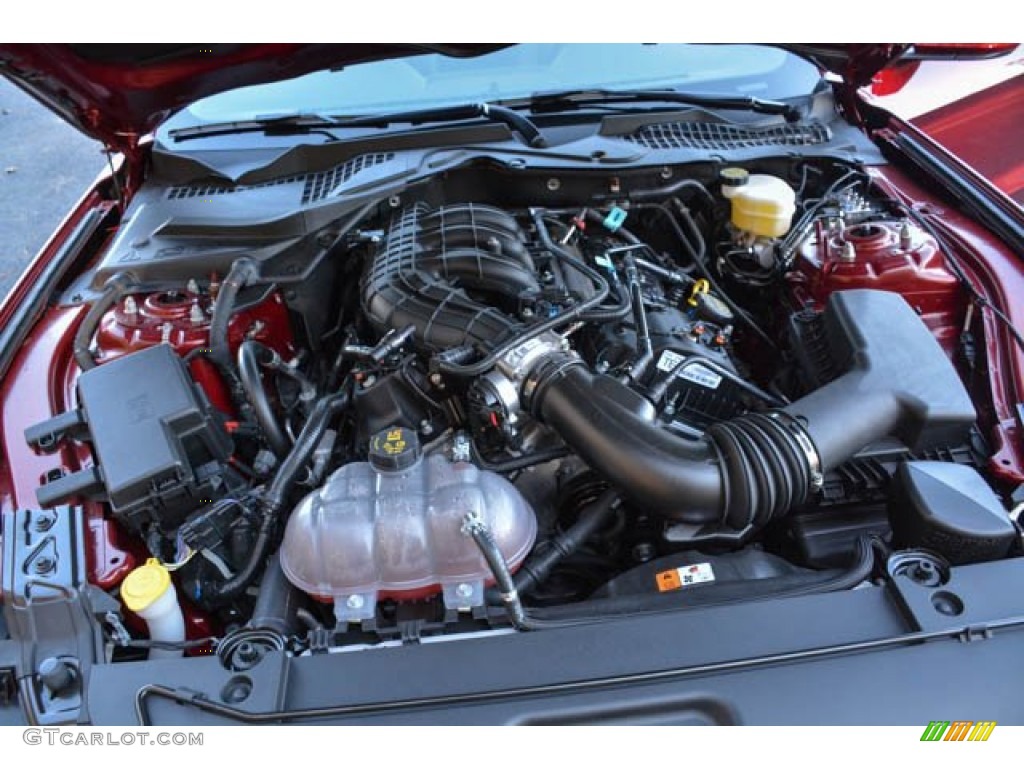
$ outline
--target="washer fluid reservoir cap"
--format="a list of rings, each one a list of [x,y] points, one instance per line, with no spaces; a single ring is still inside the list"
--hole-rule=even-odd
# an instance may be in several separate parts
[[[406,470],[416,465],[422,454],[421,446],[416,432],[405,427],[395,426],[376,433],[370,440],[368,458],[369,462],[374,469],[384,472],[398,472]]]

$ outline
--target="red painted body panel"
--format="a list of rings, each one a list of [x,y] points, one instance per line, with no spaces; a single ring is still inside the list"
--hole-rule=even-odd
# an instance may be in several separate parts
[[[1024,123],[1024,74],[917,118],[913,121],[919,128],[958,156],[1017,202],[1024,203],[1024,138],[1021,134],[1021,127]]]
[[[181,357],[192,351],[209,345],[211,297],[205,294],[194,294],[184,291],[137,294],[124,298],[101,319],[97,333],[98,360],[102,363],[167,341]],[[275,292],[259,304],[239,312],[232,318],[228,331],[228,340],[233,353],[247,337],[262,342],[288,360],[295,352],[287,309],[279,293]],[[227,387],[213,365],[202,357],[190,362],[190,371],[213,405],[224,413],[234,414]]]
[[[866,288],[900,293],[918,312],[933,331],[945,342],[957,339],[956,326],[964,311],[960,287],[956,278],[946,267],[938,245],[932,237],[914,225],[908,225],[903,233],[903,222],[891,221],[848,227],[842,234],[819,231],[798,252],[797,270],[787,275],[798,306],[813,305],[822,309],[831,293],[841,290]],[[852,247],[851,253],[844,254],[844,242]],[[901,233],[909,241],[901,244]]]

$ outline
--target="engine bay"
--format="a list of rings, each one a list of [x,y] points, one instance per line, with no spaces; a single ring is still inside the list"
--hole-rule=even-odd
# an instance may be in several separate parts
[[[140,203],[91,276],[97,296],[75,335],[77,406],[27,430],[25,439],[38,452],[53,453],[72,443],[88,446],[94,461],[76,471],[48,476],[37,492],[40,508],[57,510],[84,500],[100,506],[109,537],[123,543],[123,562],[94,582],[117,601],[104,616],[113,661],[216,652],[228,670],[246,670],[272,649],[299,654],[357,649],[498,630],[525,630],[871,585],[900,552],[902,567],[936,569],[1009,557],[1021,547],[1003,488],[989,470],[987,393],[974,373],[984,364],[976,317],[953,255],[924,218],[897,198],[865,167],[833,159],[771,159],[739,164],[687,164],[608,175],[518,173],[473,163],[359,204],[302,234],[282,225],[243,233],[237,224],[149,228],[155,213]]]

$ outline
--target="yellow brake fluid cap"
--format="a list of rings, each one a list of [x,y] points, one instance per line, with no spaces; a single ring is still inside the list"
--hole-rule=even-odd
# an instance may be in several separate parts
[[[149,607],[171,587],[171,581],[169,571],[157,560],[152,558],[147,560],[146,564],[135,569],[126,577],[121,586],[121,596],[127,608],[134,612],[142,611]]]

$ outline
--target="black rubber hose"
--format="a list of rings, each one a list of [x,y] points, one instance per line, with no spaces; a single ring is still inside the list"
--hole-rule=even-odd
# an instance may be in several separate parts
[[[632,364],[629,376],[634,382],[640,381],[654,358],[654,351],[650,334],[648,320],[637,266],[632,254],[627,253],[624,258],[625,273],[631,299],[636,333],[637,356]]]
[[[253,413],[272,451],[280,461],[287,455],[291,446],[287,436],[279,424],[262,381],[260,366],[268,365],[273,358],[273,351],[255,340],[247,340],[240,345],[238,351],[238,370],[241,383],[248,401],[253,407]]]
[[[86,371],[96,367],[96,363],[90,350],[90,346],[96,330],[104,314],[119,300],[135,286],[135,280],[131,274],[122,272],[114,275],[106,283],[100,297],[93,303],[82,322],[77,329],[73,338],[73,355],[81,371]]]
[[[548,540],[544,549],[531,555],[519,568],[513,578],[514,585],[520,594],[528,594],[547,579],[555,567],[566,558],[579,550],[586,541],[607,524],[614,514],[619,501],[618,491],[609,490],[583,510],[577,522],[568,529]],[[501,604],[500,595],[492,593],[489,589],[488,602],[495,604]]]
[[[507,562],[489,529],[483,521],[471,514],[465,520],[463,529],[475,542],[494,577],[497,589],[510,621],[517,630],[525,631],[572,626],[585,622],[577,620],[538,620],[529,615],[522,603]]]
[[[222,603],[240,596],[256,578],[267,559],[276,536],[278,522],[289,493],[302,469],[306,465],[333,419],[348,407],[350,396],[347,385],[342,392],[323,398],[316,404],[291,450],[281,464],[261,500],[261,514],[256,536],[249,558],[239,571],[231,578],[205,591],[203,597],[211,603]]]
[[[211,357],[224,368],[232,369],[234,361],[230,352],[228,337],[229,322],[234,312],[238,294],[247,284],[258,276],[258,266],[253,260],[244,257],[235,260],[221,286],[214,305],[210,325],[210,339]]]
[[[863,537],[857,541],[851,563],[848,567],[807,574],[789,574],[777,577],[707,584],[696,588],[669,592],[655,592],[594,599],[580,603],[529,609],[528,620],[531,625],[547,625],[550,621],[559,623],[593,621],[647,614],[655,612],[714,606],[850,590],[871,577],[874,566],[874,549],[870,539]]]
[[[279,553],[274,553],[269,559],[262,579],[253,613],[248,623],[249,628],[271,630],[283,636],[288,636],[294,633],[298,626],[298,610],[303,595],[286,579],[280,563]]]

